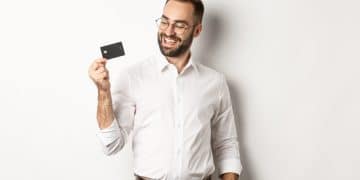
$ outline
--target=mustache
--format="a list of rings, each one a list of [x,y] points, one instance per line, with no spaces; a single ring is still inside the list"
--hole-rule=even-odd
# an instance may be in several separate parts
[[[167,36],[166,34],[162,33],[160,35],[161,38],[168,38],[173,39],[177,41],[181,41],[181,38],[180,38],[175,35]]]

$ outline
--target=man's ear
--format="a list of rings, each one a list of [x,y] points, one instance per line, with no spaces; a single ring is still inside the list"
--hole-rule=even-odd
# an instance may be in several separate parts
[[[199,36],[202,30],[202,24],[201,23],[197,25],[196,24],[195,29],[193,35],[193,37],[195,37]]]

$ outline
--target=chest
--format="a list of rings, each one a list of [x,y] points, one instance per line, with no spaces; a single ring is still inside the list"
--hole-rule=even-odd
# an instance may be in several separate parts
[[[139,123],[146,124],[160,124],[164,125],[179,117],[185,123],[194,125],[199,124],[208,124],[215,113],[218,101],[218,85],[214,80],[192,76],[183,77],[157,76],[149,76],[137,81],[133,87],[136,103],[136,115]]]

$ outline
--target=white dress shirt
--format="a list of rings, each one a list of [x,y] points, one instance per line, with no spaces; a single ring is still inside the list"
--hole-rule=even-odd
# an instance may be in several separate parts
[[[175,65],[171,64],[160,53],[154,56],[139,62],[122,72],[120,78],[113,80],[111,90],[115,119],[109,127],[98,131],[98,135],[103,146],[105,154],[109,155],[114,154],[121,150],[128,140],[129,136],[132,136],[132,143],[134,163],[134,173],[140,176],[164,180],[200,180],[212,174],[215,169],[214,162],[219,167],[219,173],[233,172],[239,174],[242,169],[240,158],[236,128],[229,90],[224,75],[199,63],[195,63],[191,57],[182,72],[178,73]]]

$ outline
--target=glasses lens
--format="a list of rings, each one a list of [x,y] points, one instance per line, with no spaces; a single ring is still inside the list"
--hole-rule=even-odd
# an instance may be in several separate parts
[[[176,34],[183,34],[188,27],[186,24],[177,22],[177,23],[172,24],[173,27]],[[170,26],[170,22],[168,20],[161,18],[160,18],[156,20],[156,23],[159,29],[164,30],[165,30]]]
[[[168,24],[166,21],[161,18],[160,18],[156,20],[157,26],[161,29],[163,30],[167,28]]]

